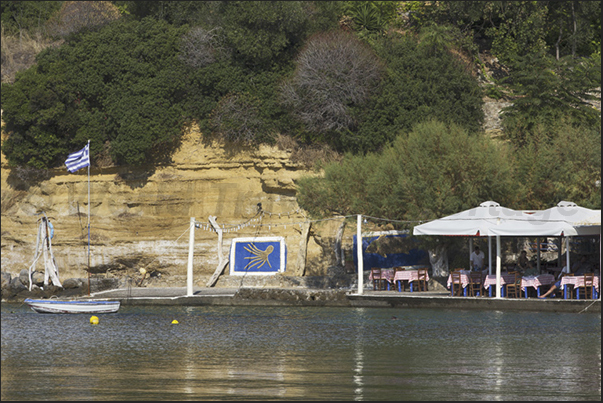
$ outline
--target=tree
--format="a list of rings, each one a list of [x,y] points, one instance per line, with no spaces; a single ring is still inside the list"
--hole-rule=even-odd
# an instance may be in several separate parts
[[[560,121],[565,121],[572,125],[600,127],[600,112],[592,107],[587,101],[596,99],[596,94],[600,94],[600,82],[601,78],[600,61],[594,58],[575,60],[567,56],[558,61],[541,51],[540,53],[517,58],[509,77],[515,97],[512,105],[504,109],[502,122],[508,137],[517,145],[524,145],[536,125],[540,123],[553,127]]]
[[[348,130],[353,130],[357,123],[353,115],[352,107],[363,105],[376,89],[383,71],[383,67],[371,49],[350,34],[340,31],[335,31],[325,34],[318,34],[310,38],[296,60],[296,69],[292,78],[282,86],[282,102],[291,108],[292,116],[301,122],[305,131],[312,134],[315,140],[321,138],[332,144],[337,145]]]
[[[391,141],[401,132],[408,132],[418,123],[433,119],[448,123],[454,123],[474,132],[480,130],[484,119],[482,91],[477,82],[466,68],[466,64],[450,51],[417,42],[414,36],[396,35],[376,42],[374,47],[378,56],[387,67],[387,73],[375,94],[357,114],[360,123],[354,137],[344,137],[345,149],[357,151],[374,151]]]
[[[463,33],[471,34],[484,50],[488,50],[504,64],[508,63],[515,57],[545,50],[559,59],[564,56],[587,56],[600,51],[600,25],[601,1],[551,1],[517,1],[509,2],[493,1],[473,2],[469,1],[427,2],[406,2],[402,9],[411,11],[410,20],[410,28],[420,30],[426,25],[433,24],[440,25],[451,24],[459,28]]]
[[[407,135],[399,135],[393,144],[387,147],[380,153],[370,153],[365,156],[347,155],[340,163],[325,165],[324,176],[304,178],[298,182],[298,204],[313,215],[322,216],[333,214],[362,214],[401,220],[427,220],[451,214],[477,205],[485,200],[496,200],[503,204],[513,196],[512,161],[508,148],[480,135],[472,135],[460,126],[431,121],[419,124]]]
[[[56,15],[48,21],[49,31],[54,36],[65,37],[71,34],[79,32],[83,29],[96,29],[120,18],[120,11],[115,5],[108,1],[65,1]]]
[[[187,89],[182,65],[177,58],[178,43],[186,28],[177,29],[161,21],[146,19],[140,22],[120,20],[101,29],[71,38],[70,42],[56,49],[48,49],[39,55],[37,65],[17,76],[14,85],[2,85],[3,118],[8,136],[2,148],[10,164],[46,168],[62,165],[68,153],[80,148],[91,138],[91,155],[94,159],[109,141],[113,163],[140,165],[163,158],[177,144],[184,122],[182,101]]]
[[[600,182],[601,178],[601,137],[600,130],[571,127],[572,125],[562,123],[554,126],[539,124],[533,130],[525,145],[515,148],[514,153],[516,161],[515,170],[516,186],[514,207],[522,209],[545,209],[556,204],[562,200],[572,201],[582,206],[593,208],[600,208],[601,204]]]
[[[258,99],[247,93],[241,94],[230,94],[222,98],[215,109],[212,112],[209,120],[214,133],[218,134],[223,139],[227,141],[246,145],[260,142],[270,137],[269,130],[265,122],[261,119],[259,111],[260,104]]]
[[[269,67],[273,64],[287,60],[286,55],[292,55],[306,37],[308,26],[309,11],[304,2],[294,1],[230,1],[219,3],[219,19],[216,24],[221,27],[224,35],[225,45],[233,50],[233,58],[249,67],[256,67],[264,68]]]
[[[40,33],[44,32],[46,23],[53,13],[55,13],[61,6],[62,1],[1,1],[0,6],[2,28],[5,34],[14,35],[18,33],[20,37],[26,32],[32,34],[36,31]]]
[[[219,42],[218,33],[219,29],[215,28],[211,30],[207,30],[199,26],[191,29],[188,33],[183,36],[180,48],[180,53],[179,58],[186,64],[194,68],[204,67],[212,63],[216,60],[217,54],[221,47]]]
[[[371,32],[383,33],[386,29],[391,21],[395,19],[398,6],[398,2],[386,1],[344,1],[343,10],[345,14],[351,17],[357,30],[365,30]]]

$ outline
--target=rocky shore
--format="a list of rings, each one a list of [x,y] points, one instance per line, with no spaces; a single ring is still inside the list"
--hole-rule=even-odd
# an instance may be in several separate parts
[[[274,299],[297,301],[305,300],[318,302],[326,298],[332,302],[342,299],[344,294],[357,290],[357,277],[355,273],[348,273],[340,268],[331,268],[328,276],[286,276],[282,275],[262,276],[235,276],[221,275],[213,288],[200,286],[204,281],[197,281],[195,287],[203,290],[220,289],[238,290],[238,298],[265,300]],[[21,302],[27,298],[71,298],[120,289],[145,290],[145,294],[153,295],[153,290],[184,287],[186,283],[186,276],[181,276],[168,278],[160,276],[138,277],[106,277],[102,275],[93,275],[89,278],[69,278],[62,281],[62,287],[51,285],[44,285],[44,273],[37,271],[32,272],[32,288],[30,292],[28,270],[24,269],[17,275],[1,271],[1,285],[2,301],[13,302]],[[445,279],[430,279],[429,289],[433,291],[446,292]],[[364,281],[364,290],[373,290],[366,271]],[[269,297],[266,290],[271,290]]]

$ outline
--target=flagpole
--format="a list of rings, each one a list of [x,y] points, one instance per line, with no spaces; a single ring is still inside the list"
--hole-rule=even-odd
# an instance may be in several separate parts
[[[90,296],[90,164],[88,164],[88,260],[88,296]],[[90,150],[89,146],[90,144],[90,140],[88,140],[88,159],[90,154]]]

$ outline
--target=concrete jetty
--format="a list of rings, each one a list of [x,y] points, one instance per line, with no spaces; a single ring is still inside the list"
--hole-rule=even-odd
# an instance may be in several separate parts
[[[449,292],[437,291],[415,292],[381,291],[367,290],[358,295],[357,290],[341,289],[268,288],[262,287],[216,288],[194,287],[192,296],[188,296],[186,287],[155,287],[151,288],[137,288],[115,289],[98,292],[82,298],[118,300],[124,305],[143,305],[218,306],[248,306],[252,305],[275,306],[312,306],[420,308],[466,310],[530,311],[547,312],[601,313],[601,299],[593,300],[583,300],[552,298],[542,300],[537,298],[512,298],[466,297],[451,296]]]

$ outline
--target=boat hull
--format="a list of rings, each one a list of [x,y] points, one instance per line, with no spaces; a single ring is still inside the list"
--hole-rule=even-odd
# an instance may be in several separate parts
[[[113,313],[117,312],[120,306],[120,301],[71,301],[49,300],[39,300],[25,299],[24,303],[28,305],[33,311],[40,313],[83,313],[90,314]]]

